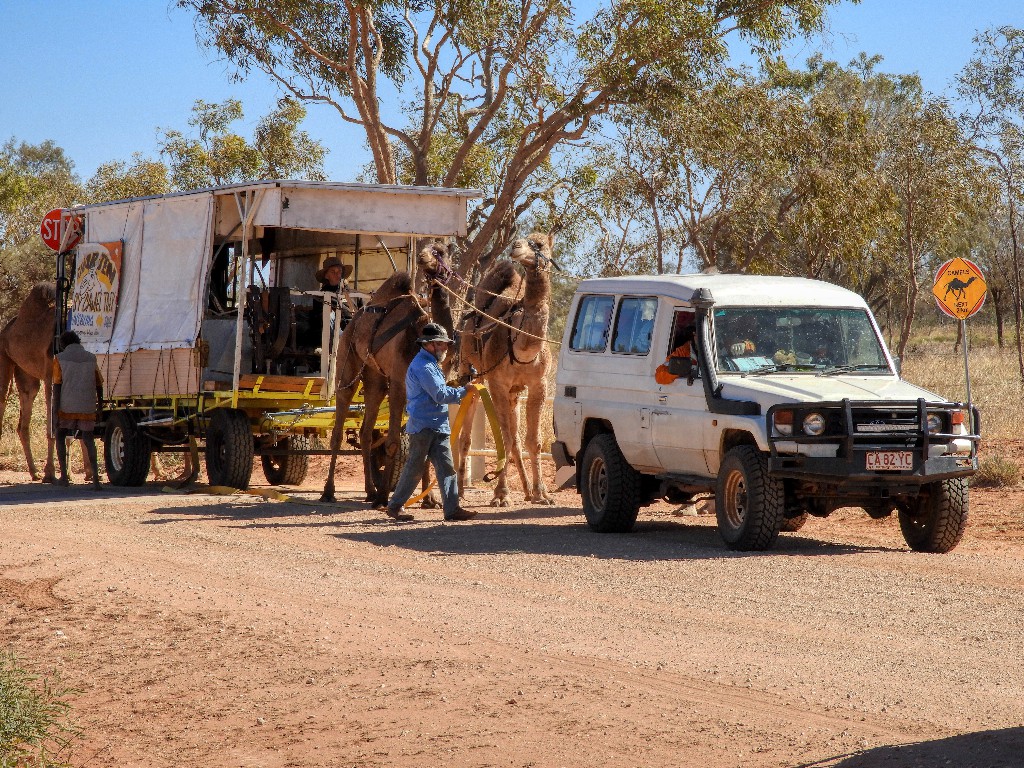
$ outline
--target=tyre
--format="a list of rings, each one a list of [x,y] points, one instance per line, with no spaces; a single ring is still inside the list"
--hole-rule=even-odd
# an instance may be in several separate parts
[[[784,518],[781,529],[781,532],[797,532],[804,526],[809,516],[808,513],[805,512],[793,517]]]
[[[631,467],[621,453],[613,434],[606,433],[595,436],[588,444],[583,456],[581,493],[584,512],[590,529],[600,532],[628,532],[633,528],[640,508],[642,485],[642,475]]]
[[[140,486],[145,482],[149,469],[152,447],[149,437],[139,430],[132,415],[125,411],[113,411],[107,420],[104,436],[104,462],[108,479],[111,484],[117,486]]]
[[[253,469],[254,445],[248,418],[244,412],[237,409],[224,408],[215,410],[210,419],[206,437],[206,465],[210,484],[240,489],[247,489]]]
[[[268,482],[274,485],[299,485],[303,482],[307,475],[309,464],[309,455],[262,455],[261,460],[264,474]],[[304,435],[288,435],[275,444],[273,448],[279,450],[310,450],[312,444],[310,438]]]
[[[769,549],[775,542],[784,522],[784,491],[782,482],[769,476],[767,458],[753,446],[741,445],[729,451],[721,465],[716,488],[716,514],[720,535],[729,548],[742,551],[757,551]]]
[[[967,480],[963,478],[954,478],[925,485],[921,490],[921,494],[899,510],[898,517],[902,534],[907,544],[915,551],[933,553],[945,553],[954,549],[961,539],[968,520],[969,496]]]

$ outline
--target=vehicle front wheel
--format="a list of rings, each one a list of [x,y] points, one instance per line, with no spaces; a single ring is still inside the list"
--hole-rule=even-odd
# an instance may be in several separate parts
[[[630,466],[622,454],[612,433],[596,435],[588,444],[583,456],[581,493],[584,512],[591,529],[600,532],[628,532],[634,527],[641,501],[642,475]]]
[[[253,468],[254,450],[254,443],[248,418],[243,410],[222,408],[214,411],[211,417],[206,437],[206,464],[210,485],[225,486],[244,490],[248,487]]]
[[[729,451],[722,463],[716,486],[716,514],[720,535],[729,548],[744,551],[768,549],[773,545],[784,523],[784,490],[782,482],[769,476],[767,458],[755,446],[741,445]]]
[[[969,494],[967,481],[963,478],[953,478],[925,485],[917,497],[901,507],[898,514],[901,531],[907,544],[915,551],[931,553],[946,553],[955,548],[961,539],[967,524],[969,505]]]
[[[309,455],[295,454],[285,455],[263,455],[261,458],[264,474],[268,482],[274,485],[300,485],[307,475],[309,463]],[[310,438],[304,435],[288,435],[274,445],[274,449],[291,450],[308,450],[312,447]]]
[[[125,411],[114,411],[107,417],[104,439],[104,460],[107,477],[113,486],[138,486],[144,483],[148,474],[152,447],[149,437],[140,430],[131,414]]]

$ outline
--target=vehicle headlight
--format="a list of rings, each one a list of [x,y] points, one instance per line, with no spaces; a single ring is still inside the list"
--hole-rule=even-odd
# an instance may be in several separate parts
[[[792,435],[794,415],[792,411],[783,410],[774,412],[774,422],[775,430],[781,435],[788,436]]]
[[[819,413],[811,413],[806,416],[803,421],[803,430],[807,435],[814,436],[819,436],[824,433],[826,425],[826,421],[823,415]]]
[[[942,425],[942,419],[940,415],[936,413],[932,413],[927,416],[927,428],[929,433],[933,434],[941,431]]]

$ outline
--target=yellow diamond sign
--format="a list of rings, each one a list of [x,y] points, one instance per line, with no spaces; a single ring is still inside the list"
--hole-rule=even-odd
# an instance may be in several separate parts
[[[957,319],[964,320],[978,312],[983,306],[987,293],[987,286],[980,268],[970,260],[958,257],[944,263],[936,273],[932,291],[941,310],[948,315]]]

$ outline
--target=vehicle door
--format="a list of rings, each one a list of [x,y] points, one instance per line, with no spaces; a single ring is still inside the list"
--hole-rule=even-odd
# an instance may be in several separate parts
[[[651,419],[651,435],[658,460],[665,472],[706,476],[708,472],[703,449],[704,428],[708,415],[705,395],[696,364],[696,342],[692,340],[696,319],[693,309],[686,307],[664,307],[666,316],[671,316],[671,322],[662,324],[663,333],[655,336],[655,351],[665,362],[666,367],[656,374],[655,399]],[[692,375],[675,378],[667,374],[667,360],[671,357],[691,359]]]

